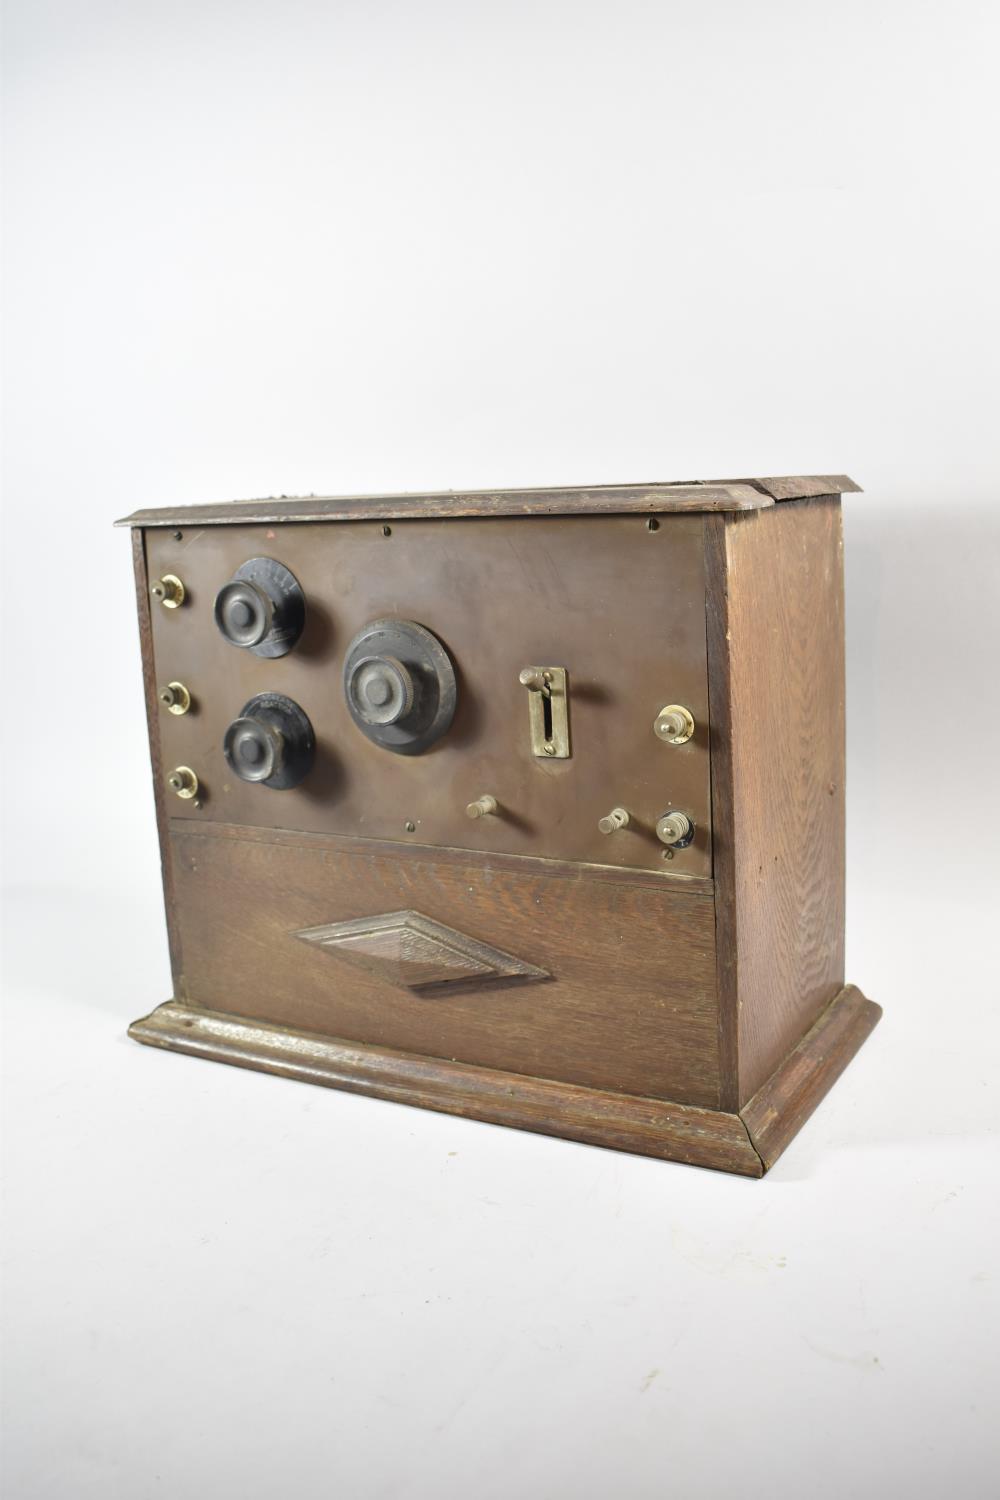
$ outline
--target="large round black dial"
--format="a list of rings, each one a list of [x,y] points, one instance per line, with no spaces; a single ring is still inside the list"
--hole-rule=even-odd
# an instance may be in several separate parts
[[[400,754],[417,754],[428,748],[449,729],[456,707],[456,683],[453,665],[443,645],[425,627],[407,620],[383,619],[370,623],[350,644],[344,666],[344,692],[353,721],[367,737],[384,748]]]
[[[216,596],[214,614],[219,630],[230,643],[266,658],[280,657],[292,649],[301,634],[305,619],[305,599],[301,588],[294,576],[283,564],[271,558],[259,557],[246,561]]]
[[[298,785],[310,771],[315,757],[315,739],[310,721],[305,713],[293,700],[276,693],[264,693],[252,697],[226,731],[222,749],[228,765],[240,779],[277,789],[286,789]]]

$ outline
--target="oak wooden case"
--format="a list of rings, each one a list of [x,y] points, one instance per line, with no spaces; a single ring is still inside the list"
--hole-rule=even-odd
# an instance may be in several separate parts
[[[812,478],[340,500],[271,501],[135,513],[132,527],[149,728],[175,996],[130,1030],[146,1043],[490,1121],[759,1176],[783,1149],[875,1024],[880,1010],[844,981],[844,705],[841,492],[858,488],[841,475]],[[360,733],[345,704],[341,664],[355,633],[385,617],[416,621],[439,638],[454,666],[458,699],[449,731],[421,754],[393,754]],[[262,556],[289,568],[306,596],[306,625],[292,650],[275,660],[232,646],[213,621],[214,596],[246,560]],[[240,780],[221,753],[227,726],[255,694],[286,694],[309,715],[316,761],[300,785],[283,790]],[[531,742],[521,669],[537,663],[567,671],[570,756],[547,760]],[[662,743],[652,726],[666,704],[684,704],[696,728],[684,744]],[[691,841],[668,849],[656,837],[657,818],[675,810],[691,819]],[[163,576],[184,580],[180,607],[163,608],[149,590]],[[179,680],[191,693],[188,713],[165,712],[158,693]],[[196,772],[198,796],[174,797],[166,778],[176,766]],[[628,824],[608,837],[597,825],[614,806],[628,810]],[[474,820],[465,809],[486,795],[497,810]]]

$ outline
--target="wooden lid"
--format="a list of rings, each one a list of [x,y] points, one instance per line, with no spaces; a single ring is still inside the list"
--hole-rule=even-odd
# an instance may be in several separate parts
[[[754,478],[678,484],[660,483],[504,490],[458,491],[364,496],[279,498],[139,510],[114,524],[135,527],[355,520],[384,520],[531,515],[698,512],[735,512],[762,509],[776,503],[829,494],[858,492],[861,488],[845,475]]]

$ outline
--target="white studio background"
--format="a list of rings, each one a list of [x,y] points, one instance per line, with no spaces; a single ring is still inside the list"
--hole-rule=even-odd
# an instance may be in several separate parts
[[[3,529],[7,1149],[4,1456],[10,1500],[232,1497],[765,1497],[995,1495],[997,1289],[998,531],[998,7],[991,3],[593,3],[19,0],[6,7],[5,511]],[[158,1054],[125,1041],[125,1024],[169,995],[127,537],[109,523],[135,507],[265,495],[846,471],[866,487],[846,507],[849,653],[849,976],[886,1007],[885,1021],[771,1175],[759,1183],[549,1141]]]

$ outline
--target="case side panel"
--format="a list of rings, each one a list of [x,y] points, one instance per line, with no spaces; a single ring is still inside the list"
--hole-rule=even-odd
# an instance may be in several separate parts
[[[738,1045],[737,945],[733,821],[733,747],[730,669],[727,530],[723,516],[705,518],[706,602],[707,654],[709,685],[711,793],[713,836],[713,875],[715,882],[715,923],[720,1083],[720,1107],[731,1111],[739,1108]]]
[[[725,588],[712,602],[717,613],[714,661],[723,666],[713,703],[715,730],[713,768],[719,770],[716,834],[717,923],[719,927],[720,1011],[730,1064],[735,1039],[737,1106],[750,1100],[844,986],[845,769],[843,551],[840,496],[830,495],[791,502],[747,517],[720,518],[721,540],[715,532],[716,572],[722,561],[717,548],[724,541]]]
[[[144,531],[135,527],[131,533],[144,692],[150,752],[154,800],[168,934],[169,952],[175,997],[182,998],[184,993],[179,925],[177,919],[174,875],[168,825],[165,781],[159,731],[159,708],[153,647],[150,597]]]

